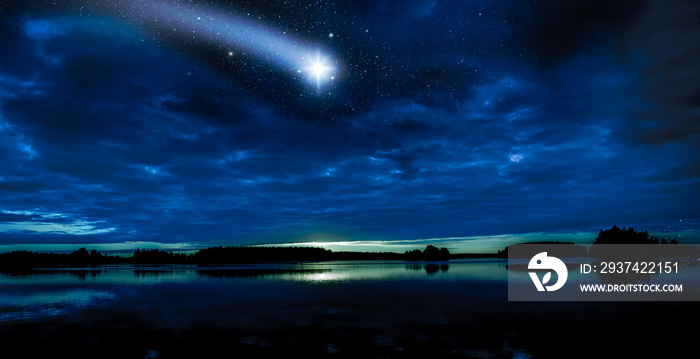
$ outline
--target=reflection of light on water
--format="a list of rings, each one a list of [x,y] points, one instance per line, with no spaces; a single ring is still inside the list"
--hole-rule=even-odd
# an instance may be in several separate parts
[[[68,290],[70,291],[36,293],[28,295],[6,295],[0,294],[0,322],[4,322],[13,320],[39,318],[43,317],[60,315],[66,313],[70,307],[79,308],[83,308],[94,304],[98,301],[115,298],[114,294],[106,291],[88,290]]]
[[[318,273],[306,275],[301,279],[308,281],[331,281],[347,279],[348,276],[346,274],[327,272],[322,273]]]
[[[299,264],[294,268],[301,269],[308,269],[324,270],[328,272],[318,273],[309,273],[298,276],[284,276],[285,279],[308,282],[351,281],[406,280],[428,280],[432,281],[441,280],[452,281],[471,280],[504,282],[508,279],[504,260],[482,260],[462,259],[448,262],[419,263],[400,261],[339,261],[323,263],[311,263]]]

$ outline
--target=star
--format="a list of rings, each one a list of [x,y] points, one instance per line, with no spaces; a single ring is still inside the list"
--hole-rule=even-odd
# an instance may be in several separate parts
[[[321,86],[326,82],[335,78],[333,75],[336,69],[329,63],[329,59],[327,57],[323,57],[318,51],[316,56],[309,61],[308,66],[303,69],[303,72],[306,73],[307,78],[316,84],[317,90],[320,90]]]

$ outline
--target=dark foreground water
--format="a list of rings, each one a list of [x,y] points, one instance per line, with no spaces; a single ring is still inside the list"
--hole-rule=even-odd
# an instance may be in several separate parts
[[[343,262],[257,265],[220,268],[174,267],[98,267],[90,269],[47,269],[24,273],[0,274],[0,347],[5,357],[168,358],[244,358],[261,356],[351,358],[474,357],[478,358],[665,357],[695,356],[698,348],[700,309],[697,302],[507,302],[507,270],[504,261],[463,260],[432,264],[393,262]]]

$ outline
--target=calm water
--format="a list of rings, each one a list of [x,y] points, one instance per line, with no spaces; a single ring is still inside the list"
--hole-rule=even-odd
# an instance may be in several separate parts
[[[19,348],[28,357],[67,355],[74,357],[164,358],[175,357],[249,357],[263,355],[302,355],[306,357],[467,357],[490,358],[589,357],[609,346],[607,353],[619,352],[629,354],[669,353],[692,346],[695,334],[679,327],[700,314],[697,303],[590,303],[520,303],[507,301],[507,272],[505,260],[462,260],[445,263],[428,264],[387,261],[251,265],[221,268],[173,267],[98,267],[90,269],[47,269],[21,274],[0,274],[0,343],[4,349]]]

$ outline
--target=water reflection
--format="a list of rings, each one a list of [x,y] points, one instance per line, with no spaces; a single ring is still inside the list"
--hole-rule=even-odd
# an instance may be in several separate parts
[[[23,319],[37,320],[45,317],[56,316],[95,305],[102,301],[115,298],[114,294],[104,290],[82,289],[73,289],[69,290],[22,293],[21,292],[0,294],[0,322],[4,322]]]
[[[342,281],[350,279],[346,274],[340,273],[333,273],[329,270],[323,271],[318,273],[310,274],[304,276],[303,279],[307,281],[317,282],[336,281]]]
[[[401,261],[339,261],[285,264],[257,264],[222,267],[175,266],[171,267],[150,266],[113,266],[82,268],[63,268],[37,269],[0,273],[0,312],[5,321],[61,315],[71,312],[79,312],[102,304],[107,299],[113,300],[112,306],[118,307],[153,308],[152,298],[162,297],[161,292],[170,290],[185,291],[175,304],[170,296],[158,304],[181,305],[191,300],[199,305],[210,305],[217,300],[200,298],[189,292],[202,293],[219,284],[210,281],[228,281],[224,291],[212,290],[217,295],[227,293],[232,299],[245,301],[253,297],[249,294],[229,293],[229,287],[256,287],[262,301],[267,298],[261,288],[273,288],[277,292],[279,283],[308,283],[316,285],[335,283],[366,283],[400,281],[410,283],[410,288],[419,287],[421,281],[432,280],[458,281],[487,280],[503,281],[506,277],[499,261],[472,261],[448,263],[408,263]],[[159,292],[152,292],[149,287],[155,287]],[[284,295],[291,295],[288,290]],[[131,301],[138,302],[127,305]]]
[[[6,276],[15,277],[46,276],[52,274],[69,274],[79,279],[94,278],[103,273],[105,271],[101,269],[40,269],[7,269],[0,271],[1,274]]]
[[[174,274],[174,270],[152,269],[137,269],[133,270],[133,272],[137,277],[141,277],[152,276],[157,277],[160,275],[172,275]]]
[[[310,275],[328,272],[332,269],[316,269],[294,268],[264,268],[248,269],[244,268],[242,269],[213,269],[197,270],[197,273],[202,276],[220,278],[229,278],[248,277],[252,278],[265,277],[280,277],[284,278],[303,275],[307,277]]]
[[[405,263],[405,269],[409,271],[419,271],[423,270],[429,275],[433,275],[440,272],[447,272],[449,268],[449,263],[438,263],[440,264],[430,263],[426,264],[420,263]]]
[[[438,265],[434,264],[426,264],[425,267],[426,274],[433,275],[438,272],[447,272],[449,268],[449,264],[442,264]]]
[[[628,329],[626,323],[652,322],[657,318],[669,319],[686,307],[635,307],[628,304],[614,307],[599,303],[520,303],[507,301],[507,271],[505,261],[482,259],[431,263],[408,263],[400,261],[355,261],[250,265],[223,267],[102,267],[83,271],[86,275],[74,275],[75,268],[47,271],[24,276],[0,275],[0,341],[8,349],[26,348],[28,357],[52,356],[141,358],[148,357],[221,357],[227,353],[242,357],[299,355],[309,357],[465,357],[520,358],[561,357],[561,349],[577,346],[581,334],[605,326],[615,330],[617,341]]]

